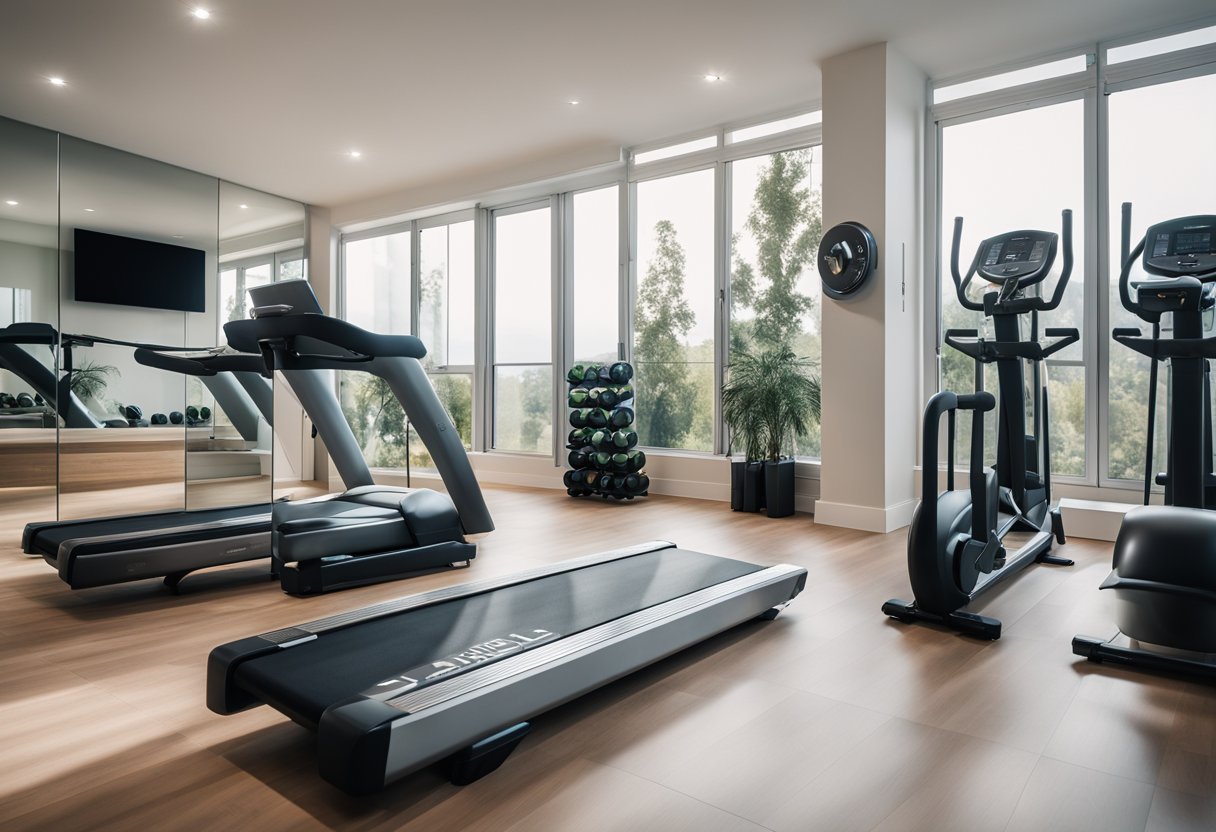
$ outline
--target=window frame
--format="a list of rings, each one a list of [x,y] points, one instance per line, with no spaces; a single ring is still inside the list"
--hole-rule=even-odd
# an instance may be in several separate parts
[[[934,89],[1084,53],[1088,55],[1086,71],[948,101],[926,108],[926,154],[924,224],[924,274],[934,287],[923,308],[922,402],[940,388],[944,280],[948,254],[940,249],[945,220],[941,215],[942,157],[941,130],[953,125],[1076,100],[1084,100],[1084,270],[1083,329],[1085,333],[1082,362],[1048,359],[1048,367],[1086,365],[1086,473],[1084,477],[1056,476],[1057,481],[1075,493],[1099,499],[1121,499],[1142,487],[1142,481],[1109,478],[1110,368],[1110,281],[1122,264],[1112,262],[1110,244],[1118,233],[1118,217],[1111,215],[1108,173],[1109,95],[1117,92],[1216,73],[1216,43],[1107,65],[1108,49],[1213,25],[1214,19],[1077,47],[961,76],[930,80],[927,91],[932,102]]]

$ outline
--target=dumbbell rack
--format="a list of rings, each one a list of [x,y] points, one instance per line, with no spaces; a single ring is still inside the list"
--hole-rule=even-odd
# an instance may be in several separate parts
[[[610,365],[576,365],[566,374],[569,387],[567,401],[571,409],[569,422],[572,428],[567,443],[569,470],[564,471],[563,482],[570,496],[598,496],[623,500],[648,495],[649,477],[644,473],[645,453],[636,449],[637,433],[631,428],[635,414],[630,406],[634,395],[629,381],[633,375],[633,368],[623,361]],[[626,378],[623,382],[611,380],[613,370]]]

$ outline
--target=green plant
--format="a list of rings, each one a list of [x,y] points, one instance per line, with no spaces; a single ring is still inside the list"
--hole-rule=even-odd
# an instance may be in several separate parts
[[[778,346],[767,349],[736,355],[730,369],[729,378],[722,390],[723,415],[735,438],[740,441],[749,460],[778,460],[793,444],[796,438],[807,434],[810,427],[820,419],[820,379],[810,372],[812,364],[798,357],[788,346]]]
[[[72,393],[82,399],[92,399],[97,400],[107,387],[109,378],[118,374],[117,368],[112,365],[105,365],[90,361],[86,361],[73,369],[70,376],[69,386]]]

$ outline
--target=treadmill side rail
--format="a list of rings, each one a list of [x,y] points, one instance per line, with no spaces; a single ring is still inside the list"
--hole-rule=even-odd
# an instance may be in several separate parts
[[[801,567],[779,564],[630,614],[563,639],[391,700],[391,704],[359,697],[329,706],[318,727],[318,755],[321,777],[353,794],[368,794],[434,761],[440,760],[499,730],[512,726],[789,602],[805,585],[807,571]],[[381,739],[388,725],[388,746]]]

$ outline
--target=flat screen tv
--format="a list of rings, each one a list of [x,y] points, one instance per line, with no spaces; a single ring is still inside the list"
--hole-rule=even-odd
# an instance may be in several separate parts
[[[75,233],[75,300],[80,301],[193,312],[205,312],[205,251],[76,228]]]

